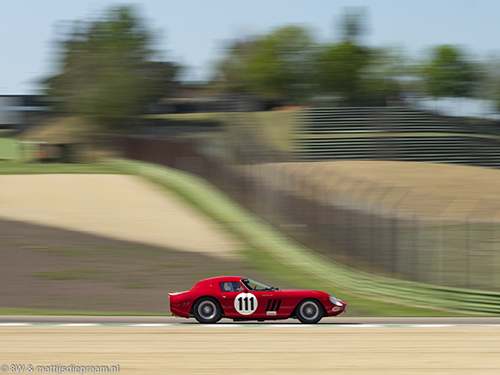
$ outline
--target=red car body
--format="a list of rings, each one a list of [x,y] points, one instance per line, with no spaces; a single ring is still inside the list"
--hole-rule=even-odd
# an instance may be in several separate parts
[[[174,315],[187,318],[194,316],[201,323],[215,323],[223,317],[235,320],[271,320],[296,318],[305,323],[317,323],[322,317],[339,315],[345,311],[346,303],[324,292],[312,290],[284,290],[268,287],[245,277],[231,276],[222,276],[202,280],[195,284],[189,291],[173,293],[169,293],[170,301],[170,310]]]

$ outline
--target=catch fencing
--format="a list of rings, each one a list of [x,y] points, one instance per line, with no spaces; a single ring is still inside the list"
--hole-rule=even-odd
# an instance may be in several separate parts
[[[454,213],[454,209],[460,206],[461,197],[438,197],[432,192],[375,183],[358,179],[345,171],[333,169],[323,163],[294,162],[285,154],[264,145],[244,126],[214,137],[189,138],[171,137],[158,138],[140,137],[123,137],[119,139],[122,154],[125,158],[156,163],[201,176],[212,183],[234,199],[279,230],[310,249],[331,259],[359,270],[382,276],[448,287],[495,291],[500,291],[500,202],[493,199],[480,199],[464,212]]]

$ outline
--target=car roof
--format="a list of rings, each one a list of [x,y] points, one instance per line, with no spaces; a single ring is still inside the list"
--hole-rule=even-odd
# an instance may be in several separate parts
[[[247,277],[235,276],[219,276],[217,277],[208,278],[206,279],[198,281],[201,282],[223,282],[238,281],[242,279],[244,279]]]

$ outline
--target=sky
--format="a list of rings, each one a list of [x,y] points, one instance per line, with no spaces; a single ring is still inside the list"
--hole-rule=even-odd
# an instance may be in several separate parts
[[[411,56],[421,56],[428,47],[440,44],[454,44],[461,45],[474,56],[480,57],[500,52],[499,24],[500,14],[500,0],[421,0],[417,1],[397,0],[367,0],[363,1],[307,0],[146,0],[140,2],[75,0],[0,0],[0,95],[25,94],[37,93],[40,88],[40,80],[57,72],[57,31],[64,22],[88,19],[100,14],[111,5],[133,4],[138,6],[141,13],[157,36],[156,48],[162,50],[166,59],[177,62],[188,67],[183,78],[191,81],[207,79],[215,62],[222,54],[224,43],[235,38],[256,34],[266,33],[278,27],[292,24],[305,26],[311,29],[320,42],[334,41],[338,34],[335,24],[345,7],[366,7],[369,26],[365,41],[368,45],[403,47]]]

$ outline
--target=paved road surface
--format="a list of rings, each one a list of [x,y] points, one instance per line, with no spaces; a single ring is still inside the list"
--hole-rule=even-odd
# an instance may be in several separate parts
[[[44,373],[58,373],[57,366],[83,366],[86,373],[91,372],[88,366],[95,372],[94,366],[119,366],[120,374],[215,374],[219,375],[272,374],[347,374],[352,375],[451,374],[476,375],[500,373],[500,327],[496,326],[399,326],[393,327],[336,326],[274,325],[265,327],[260,326],[222,325],[127,326],[0,326],[0,371],[11,374],[11,364],[24,365],[24,372],[28,373],[30,364],[37,374],[37,366],[49,366]]]
[[[0,317],[0,323],[33,323],[76,324],[172,324],[186,325],[198,324],[194,318],[187,319],[167,316],[14,316],[5,315]],[[462,318],[432,317],[386,317],[380,318],[358,317],[335,317],[333,318],[323,318],[319,324],[330,325],[428,325],[500,325],[500,317],[466,317]],[[230,324],[234,325],[249,324],[254,324],[258,325],[267,324],[273,325],[278,324],[294,324],[301,325],[301,323],[294,319],[262,322],[252,321],[235,323],[231,320],[227,319],[222,319],[218,324]]]

